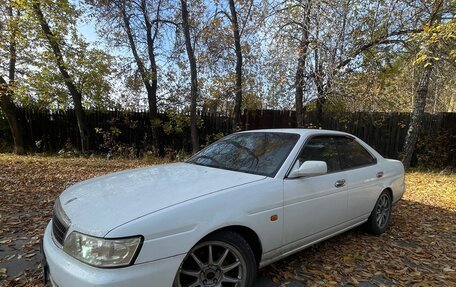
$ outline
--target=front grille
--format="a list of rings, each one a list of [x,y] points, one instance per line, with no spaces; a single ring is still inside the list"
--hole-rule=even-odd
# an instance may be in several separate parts
[[[55,239],[59,244],[63,246],[63,244],[67,231],[68,228],[60,221],[56,215],[54,215],[52,221],[53,222],[52,226],[53,234]]]

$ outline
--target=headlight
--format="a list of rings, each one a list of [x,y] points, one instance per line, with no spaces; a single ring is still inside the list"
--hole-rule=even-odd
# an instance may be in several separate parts
[[[65,240],[63,249],[66,253],[83,262],[96,267],[119,267],[131,265],[138,254],[142,240],[141,236],[126,238],[111,239],[99,238],[90,236],[76,232],[72,232]]]

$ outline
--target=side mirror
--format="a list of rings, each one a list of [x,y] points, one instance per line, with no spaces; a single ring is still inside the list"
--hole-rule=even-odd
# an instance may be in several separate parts
[[[328,173],[327,172],[327,166],[326,162],[322,161],[305,161],[299,168],[299,169],[293,171],[289,174],[288,178],[295,178],[302,177],[319,175]]]

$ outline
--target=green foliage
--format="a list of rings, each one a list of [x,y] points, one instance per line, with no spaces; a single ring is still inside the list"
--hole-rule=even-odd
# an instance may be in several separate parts
[[[100,148],[109,149],[110,149],[114,148],[117,144],[116,140],[121,134],[121,132],[116,126],[112,125],[110,127],[105,130],[106,129],[100,128],[95,128],[95,132],[98,134],[102,135],[103,139],[103,141],[101,145],[100,144]]]
[[[410,37],[409,42],[415,43],[419,46],[419,50],[416,54],[414,62],[415,65],[421,65],[425,67],[431,65],[435,62],[446,59],[456,65],[456,14],[454,13],[456,6],[456,0],[450,0],[449,9],[454,12],[446,14],[451,18],[442,21],[441,11],[434,12],[436,16],[434,17],[435,19],[423,25],[421,32],[415,33]],[[437,0],[435,5],[438,5]]]
[[[160,127],[162,124],[162,120],[157,118],[154,119],[150,121],[152,127]]]
[[[168,120],[163,123],[163,129],[165,133],[169,135],[172,134],[179,134],[183,133],[185,127],[187,127],[189,119],[187,115],[172,110],[168,110],[166,114]]]
[[[67,70],[73,78],[78,91],[83,95],[83,103],[86,108],[90,107],[103,110],[114,105],[112,99],[110,98],[112,81],[114,81],[113,75],[117,72],[115,66],[115,59],[105,51],[92,47],[75,33],[71,40],[72,45],[63,50]],[[58,108],[67,108],[71,101],[69,94],[65,86],[60,72],[55,66],[53,59],[54,55],[45,50],[40,55],[41,57],[37,59],[36,64],[40,70],[36,71],[31,71],[29,84],[30,92],[36,95],[36,102],[38,106]]]
[[[133,144],[129,143],[123,143],[118,139],[121,137],[122,133],[121,129],[136,129],[138,126],[138,122],[132,119],[129,113],[124,113],[108,121],[108,125],[104,128],[98,127],[95,128],[95,132],[99,135],[102,136],[102,140],[99,146],[99,149],[109,153],[114,157],[131,158],[135,158],[138,154],[138,150]]]
[[[456,135],[449,132],[450,131],[443,130],[435,134],[427,134],[422,132],[420,139],[417,144],[417,150],[418,166],[423,167],[430,169],[443,169],[448,167],[448,163],[449,155],[456,153]]]
[[[200,146],[203,148],[219,140],[225,136],[226,135],[222,132],[218,132],[220,133],[210,134],[205,137],[205,144]]]
[[[451,21],[435,25],[424,25],[422,33],[417,33],[412,36],[409,41],[417,42],[421,44],[421,48],[416,55],[414,63],[416,65],[424,64],[424,67],[432,64],[433,61],[439,61],[443,58],[446,58],[456,64],[456,14]]]
[[[10,45],[16,42],[16,67],[17,71],[13,88],[15,100],[25,106],[34,106],[40,108],[64,109],[72,106],[68,91],[64,83],[60,72],[55,65],[55,55],[50,48],[32,7],[34,1],[30,0],[0,1],[0,22],[4,22],[9,25],[0,25],[0,63],[6,63],[11,59]],[[77,88],[83,96],[85,107],[106,108],[113,105],[110,97],[114,73],[116,72],[114,57],[105,51],[90,47],[88,43],[79,36],[76,23],[80,20],[82,12],[70,1],[59,1],[48,0],[39,2],[41,9],[48,22],[54,36],[61,47],[66,68],[74,79]],[[1,69],[8,66],[0,65],[0,75],[7,75],[9,71]],[[8,15],[7,10],[11,9],[13,16]]]
[[[341,97],[332,97],[328,99],[324,106],[324,112],[334,113],[335,112],[342,112],[346,110],[346,101]]]
[[[190,125],[190,118],[188,113],[184,112],[179,112],[172,110],[167,110],[166,113],[167,121],[163,122],[163,129],[165,133],[169,135],[172,134],[182,134],[184,131],[184,129],[189,127]],[[200,116],[197,119],[197,127],[200,128],[202,127],[204,123]]]
[[[341,82],[342,89],[338,97],[342,98],[347,110],[350,111],[382,111],[386,112],[395,111],[401,111],[408,112],[412,106],[412,100],[414,91],[413,88],[415,81],[411,76],[414,72],[412,63],[413,59],[410,55],[401,53],[401,54],[396,53],[395,55],[389,56],[387,61],[380,61],[374,58],[366,59],[363,64],[365,68],[361,71],[353,72],[347,75]]]
[[[0,110],[0,130],[8,130],[9,128],[8,121],[7,121],[6,117],[1,109]]]

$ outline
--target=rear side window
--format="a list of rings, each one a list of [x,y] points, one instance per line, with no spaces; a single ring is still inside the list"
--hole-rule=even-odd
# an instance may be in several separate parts
[[[340,157],[341,165],[343,169],[347,169],[359,167],[369,165],[375,164],[376,160],[366,149],[353,139],[345,137],[336,137],[337,146],[339,153]]]
[[[335,141],[332,137],[314,137],[309,140],[304,146],[298,158],[298,167],[306,161],[323,161],[327,163],[328,172],[333,172],[341,170],[337,149]]]

